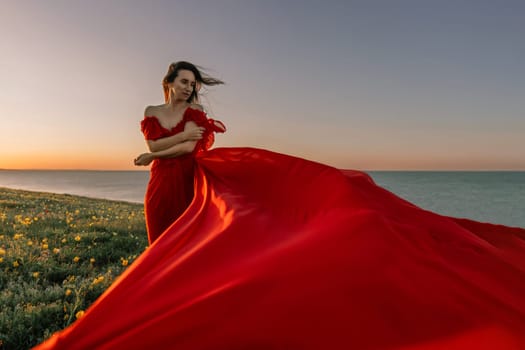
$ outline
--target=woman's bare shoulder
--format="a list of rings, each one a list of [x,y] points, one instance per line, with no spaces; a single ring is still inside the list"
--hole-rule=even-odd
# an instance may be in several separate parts
[[[144,111],[144,116],[156,116],[156,115],[158,112],[164,105],[147,105]]]
[[[198,104],[192,104],[191,103],[190,108],[200,110],[200,111],[204,111],[204,109],[202,105]]]

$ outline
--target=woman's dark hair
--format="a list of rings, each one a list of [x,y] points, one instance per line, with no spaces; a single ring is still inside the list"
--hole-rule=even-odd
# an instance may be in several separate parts
[[[169,65],[168,71],[162,82],[163,89],[164,93],[165,102],[167,103],[169,99],[169,91],[168,84],[173,82],[177,76],[179,70],[187,70],[192,71],[194,75],[196,80],[196,84],[191,94],[187,100],[187,102],[192,103],[198,103],[199,101],[198,90],[201,85],[208,85],[210,86],[215,85],[224,84],[224,82],[218,79],[212,77],[200,71],[199,67],[202,71],[202,67],[197,66],[189,62],[185,61],[179,61]]]

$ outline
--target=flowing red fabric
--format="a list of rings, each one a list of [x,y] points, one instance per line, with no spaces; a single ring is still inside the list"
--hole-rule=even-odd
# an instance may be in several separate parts
[[[189,206],[88,310],[83,317],[42,344],[37,349],[447,349],[525,349],[525,230],[439,215],[420,208],[376,185],[367,174],[357,171],[343,171],[315,162],[256,148],[217,148],[194,154],[194,196]]]

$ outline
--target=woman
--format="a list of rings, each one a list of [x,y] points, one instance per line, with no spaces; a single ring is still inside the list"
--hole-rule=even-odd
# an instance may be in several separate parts
[[[211,85],[224,84],[220,80],[209,77],[200,72],[195,65],[184,61],[180,61],[170,65],[167,73],[162,82],[165,100],[165,104],[157,106],[148,106],[145,110],[145,116],[141,123],[141,129],[144,134],[148,147],[151,152],[142,154],[134,160],[135,165],[148,165],[153,161],[148,185],[145,196],[145,210],[148,238],[150,245],[181,215],[190,203],[193,197],[193,181],[194,153],[199,150],[204,150],[210,147],[213,142],[213,132],[225,132],[224,125],[218,121],[212,124],[206,117],[201,106],[197,104],[198,100],[198,90],[201,85]]]
[[[70,327],[54,336],[36,349],[396,349],[525,349],[525,230],[439,215],[422,209],[377,186],[367,174],[357,171],[345,171],[303,159],[260,149],[243,147],[207,149],[213,130],[225,131],[192,105],[190,98],[201,80],[192,68],[177,71],[176,67],[170,70],[167,88],[170,104],[147,110],[143,130],[153,153],[137,157],[136,164],[147,164],[155,158],[147,198],[150,239],[154,242],[93,305]],[[193,179],[193,199],[181,216],[180,212],[189,204],[192,175]]]

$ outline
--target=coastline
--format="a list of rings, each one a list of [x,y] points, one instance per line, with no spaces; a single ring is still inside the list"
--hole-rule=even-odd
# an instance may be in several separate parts
[[[54,195],[74,197],[77,197],[88,200],[93,200],[114,202],[130,204],[135,205],[139,205],[143,206],[143,201],[133,200],[129,200],[119,199],[114,197],[108,196],[110,197],[92,196],[74,193],[55,191],[36,190],[32,189],[20,188],[14,187],[0,186],[0,194],[4,190],[23,192],[27,192],[32,193],[51,196]]]
[[[24,190],[85,196],[86,197],[125,201],[135,203],[143,203],[145,191],[149,180],[149,171],[99,171],[91,170],[87,171],[81,170],[10,170],[6,171],[0,171],[0,187]]]

